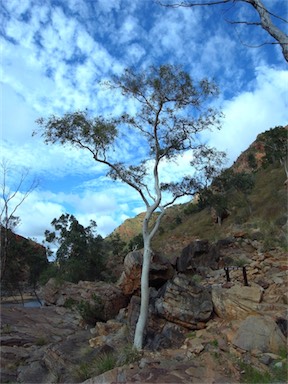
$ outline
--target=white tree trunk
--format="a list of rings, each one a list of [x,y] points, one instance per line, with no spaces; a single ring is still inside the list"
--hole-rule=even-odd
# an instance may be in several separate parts
[[[136,326],[134,337],[134,347],[139,350],[141,350],[143,346],[143,339],[148,317],[149,301],[149,276],[151,257],[152,252],[151,249],[151,241],[155,234],[159,226],[161,219],[164,214],[164,209],[161,208],[161,212],[149,233],[149,229],[148,224],[154,210],[158,207],[160,202],[160,197],[155,205],[147,209],[147,210],[143,224],[143,235],[144,245],[143,258],[141,278],[141,299],[140,312],[138,320]],[[160,195],[159,187],[157,190]]]
[[[149,298],[149,276],[151,253],[150,242],[149,235],[144,241],[144,245],[143,262],[141,278],[141,301],[140,312],[136,327],[134,338],[134,347],[139,350],[142,349],[143,343],[143,338],[148,316]]]
[[[261,26],[261,27],[269,33],[279,44],[281,46],[283,55],[287,62],[288,62],[288,36],[283,32],[275,25],[273,23],[271,19],[270,15],[268,11],[263,4],[261,0],[250,0],[246,1],[249,2],[255,9],[258,13],[260,18]]]

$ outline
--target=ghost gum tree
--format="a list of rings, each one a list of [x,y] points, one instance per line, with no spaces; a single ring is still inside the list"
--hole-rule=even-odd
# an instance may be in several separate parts
[[[222,11],[224,15],[241,5],[246,5],[251,8],[252,7],[255,13],[255,19],[251,20],[247,19],[237,20],[230,20],[226,18],[224,19],[229,23],[235,25],[244,25],[258,27],[262,28],[272,39],[273,41],[261,43],[257,45],[252,45],[241,43],[252,48],[257,48],[269,44],[273,44],[280,45],[284,59],[288,62],[288,35],[283,31],[287,31],[287,3],[286,6],[286,11],[284,15],[274,13],[268,9],[269,2],[258,0],[190,0],[186,1],[162,0],[156,0],[160,5],[173,8],[182,7],[190,8],[195,7],[213,7],[218,5],[223,7]],[[242,15],[245,15],[245,9],[242,10]],[[283,7],[285,7],[284,3],[285,0],[283,2]]]
[[[141,349],[143,345],[143,337],[147,320],[149,300],[149,275],[151,252],[151,241],[158,228],[167,206],[171,205],[180,197],[186,194],[194,194],[199,183],[196,174],[190,178],[186,176],[178,182],[173,184],[165,183],[165,193],[163,183],[162,163],[169,163],[188,151],[206,154],[206,145],[200,143],[199,138],[202,131],[214,128],[220,128],[221,122],[221,112],[210,107],[208,102],[218,94],[217,86],[206,79],[196,82],[182,68],[169,65],[164,65],[157,68],[151,67],[142,73],[129,69],[125,70],[123,74],[108,82],[108,86],[114,91],[120,90],[125,98],[133,100],[136,111],[134,114],[125,113],[114,118],[105,118],[101,116],[94,118],[89,115],[88,111],[80,111],[66,114],[62,117],[51,116],[48,120],[42,118],[38,120],[45,142],[51,144],[57,143],[68,144],[90,152],[96,162],[106,165],[108,169],[108,175],[114,180],[119,180],[127,184],[139,194],[146,207],[146,212],[142,229],[144,246],[141,282],[141,300],[140,313],[135,332],[134,345],[137,349]],[[119,160],[124,148],[129,141],[129,153],[134,155],[130,162],[125,158]],[[151,224],[151,217],[157,211],[157,220]]]

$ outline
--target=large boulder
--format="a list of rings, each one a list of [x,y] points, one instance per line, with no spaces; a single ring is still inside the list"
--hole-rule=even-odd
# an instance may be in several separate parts
[[[141,277],[143,257],[143,251],[133,251],[128,253],[124,261],[124,270],[118,282],[118,285],[121,289],[125,295],[131,295],[139,292],[140,287],[141,283]],[[168,280],[173,276],[174,270],[168,259],[164,258],[164,257],[157,254],[153,254],[150,267],[149,280],[149,286],[158,288],[162,286]]]
[[[210,319],[213,309],[211,294],[209,289],[196,284],[184,274],[178,274],[173,279],[166,283],[163,295],[155,300],[155,308],[157,313],[169,321],[180,325],[190,329],[196,329],[203,328],[205,323]]]
[[[64,282],[63,284],[59,285],[55,279],[50,279],[44,287],[42,291],[42,296],[45,305],[53,305],[70,307],[72,304],[87,303],[96,310],[93,311],[99,314],[98,320],[106,321],[115,317],[118,313],[120,309],[126,307],[128,303],[128,299],[116,285],[100,281],[96,282],[85,281],[81,281],[77,284],[69,282]]]
[[[218,254],[218,250],[216,246],[211,246],[208,240],[196,240],[191,243],[183,249],[181,254],[178,258],[176,262],[176,269],[180,272],[184,272],[188,269],[192,269],[196,271],[200,271],[204,268],[218,269],[218,262],[219,258]]]
[[[147,325],[145,329],[144,340],[145,349],[156,350],[171,348],[179,348],[185,339],[185,333],[187,333],[187,329],[177,324],[170,322],[163,318],[159,318],[159,316],[155,310],[155,300],[157,293],[154,288],[150,288],[150,301]],[[128,307],[127,316],[131,341],[133,340],[137,321],[139,317],[141,300],[139,296],[132,296],[131,300]]]
[[[274,320],[269,317],[261,316],[248,316],[240,325],[238,330],[233,338],[232,343],[236,346],[244,350],[249,351],[256,350],[265,353],[279,353],[280,350],[286,347],[286,341],[284,336],[277,325]]]
[[[252,286],[247,286],[235,285],[230,288],[224,288],[218,285],[212,285],[212,299],[214,311],[220,318],[229,319],[245,319],[247,316],[258,313],[260,309],[259,303],[261,302],[264,289],[260,286],[255,284]]]

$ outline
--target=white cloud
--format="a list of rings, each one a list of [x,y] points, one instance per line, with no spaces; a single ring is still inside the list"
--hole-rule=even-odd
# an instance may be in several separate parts
[[[225,117],[222,131],[212,134],[211,139],[212,143],[220,149],[228,152],[229,157],[232,161],[253,142],[258,134],[275,126],[280,125],[286,125],[288,121],[288,102],[287,95],[288,71],[277,70],[265,67],[261,67],[256,70],[256,77],[250,86],[250,90],[241,93],[230,100],[224,102],[223,109]]]

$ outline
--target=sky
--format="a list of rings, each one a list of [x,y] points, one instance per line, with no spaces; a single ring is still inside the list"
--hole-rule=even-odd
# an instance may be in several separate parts
[[[40,128],[35,120],[87,108],[96,116],[117,115],[125,110],[132,113],[134,105],[125,103],[120,94],[102,86],[103,81],[108,80],[114,75],[121,75],[125,68],[133,67],[143,71],[151,65],[173,64],[182,66],[196,80],[208,77],[217,83],[221,92],[217,102],[225,116],[221,131],[207,133],[205,138],[212,146],[227,153],[230,165],[253,142],[259,133],[279,125],[286,125],[288,120],[288,66],[278,45],[264,44],[273,40],[260,27],[229,23],[225,20],[257,20],[254,10],[247,4],[238,2],[228,6],[185,8],[163,8],[156,0],[2,0],[0,5],[1,71],[1,161],[9,165],[6,183],[6,192],[14,193],[24,172],[29,172],[18,192],[9,204],[10,213],[21,200],[34,180],[38,180],[38,187],[31,192],[15,213],[21,220],[15,232],[42,242],[45,229],[51,230],[51,221],[64,213],[73,214],[82,225],[89,225],[90,220],[96,220],[98,233],[103,236],[108,235],[127,218],[133,217],[144,210],[143,202],[134,190],[122,183],[111,181],[106,175],[107,170],[95,162],[87,152],[59,145],[45,145],[40,135],[32,136],[32,132]],[[188,156],[182,156],[177,162],[163,167],[163,180],[168,181],[177,174],[189,174],[190,168]],[[262,0],[270,11],[283,17],[287,15],[287,0]],[[133,159],[134,154],[127,141],[118,157]],[[286,24],[274,18],[282,30],[287,30]]]

